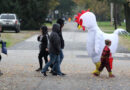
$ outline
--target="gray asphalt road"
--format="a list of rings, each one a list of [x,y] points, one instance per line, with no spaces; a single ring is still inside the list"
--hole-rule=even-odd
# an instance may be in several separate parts
[[[39,72],[34,71],[38,68],[38,58],[37,60],[39,49],[38,51],[38,47],[39,43],[36,40],[37,35],[28,39],[23,42],[19,43],[12,47],[8,49],[8,56],[1,55],[3,56],[2,62],[0,64],[0,68],[3,75],[0,76],[0,90],[130,90],[130,53],[126,53],[126,50],[120,50],[124,52],[125,53],[119,53],[119,50],[114,56],[113,69],[113,73],[114,73],[116,77],[114,78],[108,78],[108,74],[105,68],[103,72],[102,72],[100,77],[94,77],[91,73],[95,68],[95,67],[91,60],[88,56],[86,49],[86,32],[76,30],[75,26],[77,25],[73,23],[67,23],[64,28],[63,34],[65,41],[66,46],[64,50],[64,57],[65,55],[63,62],[61,66],[61,70],[65,73],[68,74],[64,77],[57,76],[53,76],[49,73],[47,73],[48,75],[47,77],[43,77],[43,75]]]
[[[75,37],[73,37],[75,33],[77,34],[78,32],[78,35],[76,37],[82,37],[80,36],[84,35],[85,38],[81,38],[85,41],[84,42],[80,42],[81,41],[77,38],[75,39],[77,39],[77,40],[72,42],[72,41],[67,42],[69,41],[64,42],[66,43],[66,45],[65,49],[68,50],[72,50],[70,49],[75,50],[81,50],[86,51],[86,37],[85,37],[87,34],[88,33],[81,30],[77,30],[76,25],[76,23],[66,23],[63,29],[63,36],[66,36],[69,34],[67,33],[71,33],[73,36],[71,37],[76,38]],[[39,48],[38,49],[39,45],[38,47],[39,43],[36,41],[37,37],[38,36],[35,36],[32,41],[26,41],[28,40],[19,43],[8,49],[11,50],[38,50]],[[126,48],[122,47],[124,46],[118,45],[117,53],[130,53],[130,51]],[[72,47],[72,45],[73,44],[76,46]],[[79,40],[79,42],[77,41],[78,40]],[[84,34],[82,34],[83,32]],[[67,37],[63,37],[65,38]]]

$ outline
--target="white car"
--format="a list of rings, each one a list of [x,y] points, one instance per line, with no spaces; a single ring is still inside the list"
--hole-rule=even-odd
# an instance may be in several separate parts
[[[1,32],[2,32],[6,29],[12,30],[11,29],[15,30],[16,33],[20,32],[20,22],[16,15],[17,14],[13,14],[9,13],[7,14],[8,13],[2,14],[0,16],[0,22]]]

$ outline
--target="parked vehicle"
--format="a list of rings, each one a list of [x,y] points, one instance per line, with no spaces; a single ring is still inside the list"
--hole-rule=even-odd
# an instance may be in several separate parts
[[[48,23],[52,24],[52,18],[47,17],[46,19],[45,17],[45,22]]]
[[[11,29],[15,30],[16,33],[20,32],[20,22],[16,14],[8,13],[4,13],[6,14],[1,14],[0,16],[0,20],[1,32],[2,32],[6,29],[11,30]]]

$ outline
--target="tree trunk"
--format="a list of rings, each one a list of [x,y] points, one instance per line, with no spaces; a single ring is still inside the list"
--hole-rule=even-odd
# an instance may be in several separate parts
[[[129,2],[125,4],[124,5],[125,12],[126,24],[126,29],[129,33],[130,31],[130,2]]]
[[[121,16],[120,18],[121,14],[120,16],[121,8],[121,4],[117,4],[116,6],[117,12],[116,17],[117,15],[117,25],[121,26]]]
[[[110,4],[111,9],[110,14],[111,12],[111,25],[113,25],[114,18],[113,17],[113,3]]]
[[[117,6],[115,2],[114,4],[114,24],[116,30],[117,28]]]

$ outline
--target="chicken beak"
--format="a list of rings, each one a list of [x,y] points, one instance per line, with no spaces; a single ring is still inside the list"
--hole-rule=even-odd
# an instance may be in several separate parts
[[[78,25],[78,29],[81,29],[82,26],[80,25]]]

